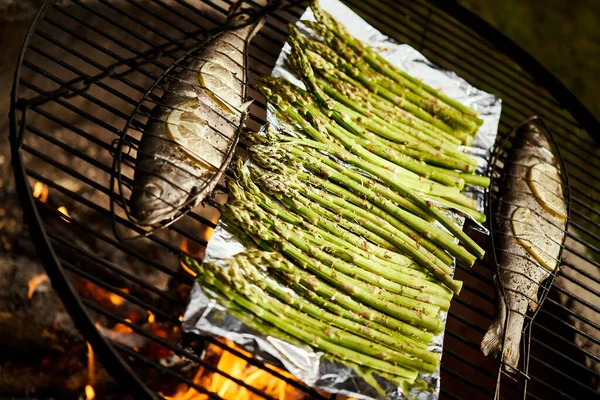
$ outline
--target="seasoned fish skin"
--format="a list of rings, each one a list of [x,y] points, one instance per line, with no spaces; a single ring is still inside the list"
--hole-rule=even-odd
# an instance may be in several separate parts
[[[519,207],[531,210],[537,222],[532,228],[542,233],[554,243],[562,243],[565,233],[565,222],[547,212],[535,197],[528,184],[528,172],[533,165],[544,162],[554,166],[560,171],[557,159],[552,152],[548,141],[535,124],[529,123],[517,131],[518,138],[510,158],[507,162],[506,187],[500,195],[501,201],[495,221],[497,237],[496,245],[499,268],[499,275],[496,280],[496,286],[500,285],[504,288],[505,298],[497,291],[497,309],[496,316],[480,345],[484,354],[497,356],[502,349],[507,369],[516,368],[520,357],[520,345],[525,317],[529,306],[533,311],[537,306],[539,286],[551,273],[539,263],[515,237],[512,227],[512,216]],[[558,258],[559,246],[544,255],[550,259]],[[561,185],[557,196],[566,208]],[[506,333],[504,332],[507,317]]]
[[[248,105],[244,103],[246,94],[245,45],[262,25],[261,20],[247,25],[247,14],[230,19],[229,24],[235,29],[225,31],[214,38],[189,64],[170,80],[168,87],[161,99],[161,104],[154,108],[142,136],[137,157],[131,201],[131,216],[141,225],[152,225],[172,217],[187,203],[192,207],[196,206],[214,189],[233,153],[228,156],[243,118],[243,113]],[[208,67],[216,66],[231,77],[226,95],[222,93],[211,93],[200,80],[200,72],[204,73]],[[200,132],[202,136],[194,137],[194,146],[185,146],[174,141],[170,130],[174,128],[180,129],[189,128]],[[175,124],[167,121],[172,111],[186,111],[187,121]]]

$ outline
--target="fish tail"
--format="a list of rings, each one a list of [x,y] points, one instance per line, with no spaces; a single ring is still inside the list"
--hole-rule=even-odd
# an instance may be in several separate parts
[[[230,6],[227,13],[227,23],[231,26],[236,26],[242,24],[254,23],[262,26],[264,18],[267,14],[275,10],[280,7],[284,0],[268,0],[266,5],[258,9],[254,7],[248,6],[247,1],[245,0],[235,0]]]
[[[230,6],[228,10],[227,16],[227,20],[229,21],[236,17],[241,10],[244,3],[244,1],[242,0],[235,0]]]
[[[516,369],[518,367],[518,363],[520,356],[520,346],[524,321],[524,317],[521,313],[510,311],[508,318],[508,322],[505,334],[506,334],[506,338],[503,351],[503,360],[509,372],[512,368]]]
[[[244,7],[246,4],[245,0],[235,0],[229,8],[228,12],[226,25],[233,29],[240,29],[242,37],[250,39],[264,26],[265,16],[268,12],[274,10],[276,7],[269,4],[257,10],[257,9],[250,7]]]
[[[497,357],[501,350],[504,337],[504,329],[507,315],[505,302],[502,294],[498,288],[498,282],[496,282],[496,295],[497,299],[496,316],[482,340],[480,347],[483,353],[487,356],[491,354],[493,357]],[[494,281],[496,281],[497,277],[494,277]]]
[[[512,309],[507,310],[504,298],[499,293],[498,298],[498,304],[496,316],[482,340],[480,347],[482,351],[486,356],[491,354],[495,358],[502,350],[502,359],[506,369],[510,372],[517,367],[520,356],[520,347],[524,317],[523,312],[518,312]],[[526,312],[527,303],[523,303],[523,308]]]
[[[487,356],[491,354],[493,357],[497,357],[502,347],[502,343],[504,338],[504,329],[506,317],[506,313],[502,313],[497,316],[492,323],[484,336],[480,345],[481,351]]]

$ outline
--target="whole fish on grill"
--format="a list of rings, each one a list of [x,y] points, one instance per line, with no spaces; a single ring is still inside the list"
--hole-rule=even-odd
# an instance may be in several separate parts
[[[547,138],[534,123],[529,123],[518,130],[516,139],[505,167],[506,172],[505,185],[499,194],[500,202],[495,220],[496,250],[499,270],[495,285],[501,285],[504,290],[504,299],[499,289],[496,316],[482,341],[481,348],[484,354],[497,356],[502,349],[506,369],[517,368],[523,327],[528,307],[533,311],[537,308],[540,285],[558,267],[560,250],[564,238],[567,213],[567,205],[565,201],[559,163],[552,151]]]
[[[171,218],[186,206],[193,207],[200,203],[214,188],[231,159],[238,134],[250,102],[246,102],[246,45],[262,25],[261,19],[250,20],[252,16],[239,8],[240,2],[232,7],[228,21],[228,29],[212,38],[201,51],[194,53],[190,62],[168,78],[169,83],[158,105],[153,110],[143,133],[136,160],[131,201],[131,215],[141,225],[151,225]]]

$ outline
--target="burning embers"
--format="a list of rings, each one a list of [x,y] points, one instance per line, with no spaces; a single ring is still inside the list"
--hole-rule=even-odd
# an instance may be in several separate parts
[[[153,360],[165,365],[173,354],[171,350],[135,331],[142,329],[175,345],[180,339],[179,327],[159,321],[155,314],[151,312],[146,312],[145,321],[140,320],[141,316],[132,314],[128,308],[131,317],[109,328],[97,324],[98,329],[111,340],[125,345]],[[242,381],[246,384],[276,399],[296,400],[304,398],[302,392],[284,380],[280,379],[264,369],[252,365],[244,359],[211,343],[207,348],[205,361],[214,365],[225,374]],[[209,392],[217,393],[222,399],[251,400],[263,398],[245,387],[236,383],[220,373],[216,373],[201,366],[197,367],[188,364],[186,370],[190,367],[197,368],[192,379],[193,383]],[[165,393],[175,393],[165,397],[172,400],[201,400],[210,398],[192,386],[182,385]],[[99,302],[110,302],[114,308],[122,310],[128,306],[128,301],[120,297],[115,298],[103,289],[90,285],[85,292],[94,294]],[[94,399],[94,357],[92,349],[88,346],[88,360],[89,382],[85,389],[85,396],[86,400]],[[240,349],[232,342],[228,340],[222,340],[223,343],[248,357],[252,355]],[[288,373],[271,365],[269,368],[290,379],[294,378]],[[158,387],[165,388],[162,383]]]
[[[193,254],[197,256],[199,258],[203,258],[204,253],[204,249],[200,250],[197,250],[193,252],[190,250],[189,241],[185,238],[183,238],[180,245],[180,248],[182,252]],[[194,277],[196,276],[196,272],[192,271],[182,260],[180,263],[182,269],[189,274]]]
[[[33,196],[38,199],[44,203],[46,203],[48,198],[48,187],[44,184],[38,181],[37,181],[34,186],[33,192]]]
[[[31,300],[38,287],[49,280],[47,275],[45,274],[39,274],[34,277],[30,280],[28,282],[28,299]]]
[[[95,390],[93,386],[95,383],[95,358],[93,350],[90,344],[87,342],[88,362],[87,366],[88,370],[88,383],[85,387],[85,400],[93,400],[95,397]]]
[[[203,259],[205,253],[206,247],[196,242],[190,242],[187,238],[183,237],[179,246],[181,251],[199,259]],[[201,232],[199,236],[202,240],[208,243],[214,231],[214,228],[202,224]],[[208,206],[205,210],[207,212],[208,220],[216,224],[219,218],[218,210]],[[187,267],[182,261],[180,264],[182,269],[195,278],[196,273]]]
[[[253,366],[243,359],[228,351],[224,350],[217,345],[211,344],[208,348],[206,360],[214,363],[219,370],[276,399],[294,400],[304,398],[301,392],[284,380],[278,378],[266,370]],[[208,371],[200,366],[193,379],[194,384],[218,395],[225,400],[252,400],[265,398],[240,385],[220,374]],[[176,394],[165,397],[169,400],[202,400],[210,398],[193,387],[184,386],[179,389]],[[250,358],[250,354],[240,349],[231,340],[221,340],[229,347],[234,349]],[[276,367],[269,366],[269,368],[278,372],[283,376],[294,379],[290,374]]]
[[[278,378],[266,370],[256,366],[217,345],[211,344],[205,350],[205,361],[216,368],[205,368],[192,361],[178,357],[167,346],[161,345],[160,340],[176,346],[182,339],[179,324],[182,319],[183,308],[175,309],[168,303],[161,303],[159,298],[152,297],[142,288],[90,266],[86,271],[98,279],[99,285],[73,273],[72,281],[81,297],[93,302],[114,318],[105,315],[90,313],[96,320],[98,330],[107,338],[131,349],[141,355],[190,379],[197,388],[167,380],[164,374],[148,374],[151,388],[161,391],[171,400],[197,400],[210,398],[202,392],[215,392],[223,399],[255,400],[264,398],[223,375],[229,376],[274,398],[291,400],[303,398],[302,392],[286,381]],[[95,363],[95,356],[91,346],[87,343],[87,371],[79,369],[83,376],[76,390],[81,399],[92,400],[106,395],[107,383],[106,371]],[[49,197],[49,187],[40,182],[35,182],[32,188],[34,197],[48,206],[54,201],[52,207],[65,222],[72,222],[69,211],[63,204],[71,208],[71,203],[58,202],[54,192]],[[202,242],[210,240],[214,228],[203,226],[198,232],[199,241],[181,237],[179,244],[182,251],[199,258],[204,257],[205,247]],[[31,299],[49,285],[48,278],[44,273],[29,279],[27,296]],[[174,279],[163,286],[169,295],[186,299],[190,284]],[[218,211],[207,206],[202,212],[205,218],[215,223],[218,218]],[[182,273],[195,276],[194,272],[181,263]],[[224,339],[223,343],[250,357],[231,342]],[[291,375],[275,367],[268,367],[291,379]],[[179,316],[178,320],[168,321],[165,315]],[[154,313],[145,308],[144,303],[152,305]],[[73,213],[76,218],[82,215],[73,207]],[[85,343],[81,343],[84,347],[80,355],[85,357]],[[195,350],[204,350],[203,345]],[[143,302],[139,307],[137,299]],[[216,369],[224,373],[212,372]],[[177,264],[171,264],[175,269]]]
[[[47,203],[49,194],[49,190],[48,186],[42,183],[43,182],[36,181],[33,187],[32,193],[33,197],[37,199],[43,203]],[[65,206],[57,206],[57,211],[62,214],[61,219],[68,223],[69,223],[69,218],[71,218],[70,214]]]
[[[95,391],[93,387],[93,386],[88,384],[85,388],[85,400],[94,400],[95,398]]]

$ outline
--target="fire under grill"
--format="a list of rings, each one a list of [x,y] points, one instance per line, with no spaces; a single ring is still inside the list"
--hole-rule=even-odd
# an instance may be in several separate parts
[[[262,363],[234,345],[218,339],[183,336],[179,326],[193,280],[192,273],[179,263],[180,251],[201,257],[219,214],[210,204],[193,210],[166,228],[139,240],[123,242],[115,238],[113,225],[126,236],[145,234],[121,212],[111,213],[111,198],[118,204],[120,195],[110,178],[115,178],[114,154],[126,128],[143,129],[143,114],[130,121],[136,110],[144,109],[148,91],[174,62],[223,24],[232,1],[208,0],[72,0],[46,2],[31,28],[16,77],[13,99],[11,135],[16,181],[32,236],[52,282],[77,326],[99,356],[105,369],[137,398],[164,396],[170,399],[240,398],[293,399],[327,399],[336,397],[307,388],[282,369]],[[454,71],[474,85],[503,99],[498,141],[526,118],[537,114],[547,123],[564,158],[571,189],[571,213],[560,271],[531,327],[528,377],[501,376],[501,398],[600,398],[600,152],[597,147],[600,124],[560,83],[518,47],[454,2],[346,0],[347,4],[380,31],[417,49],[436,64]],[[494,314],[493,266],[489,259],[469,269],[458,267],[457,276],[465,282],[461,295],[454,300],[448,319],[442,366],[442,398],[493,398],[499,369],[497,361],[483,357],[478,346]],[[271,70],[287,36],[287,24],[297,20],[305,8],[299,5],[271,12],[248,51],[250,85]],[[255,99],[246,126],[257,130],[265,121],[265,102],[250,86],[248,95]],[[123,182],[132,177],[131,171],[123,167]],[[246,1],[256,7],[265,6],[253,0]],[[93,397],[92,383],[85,396]]]

